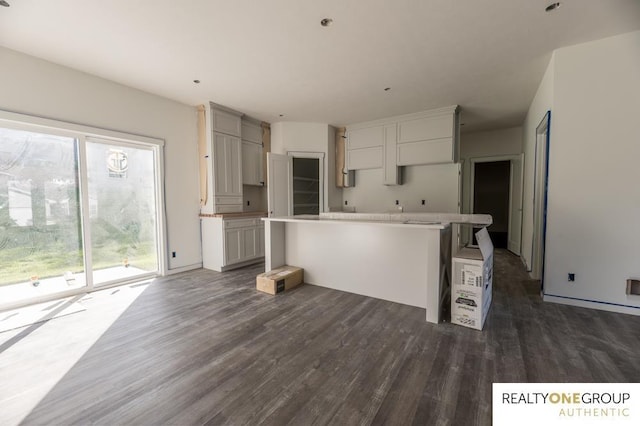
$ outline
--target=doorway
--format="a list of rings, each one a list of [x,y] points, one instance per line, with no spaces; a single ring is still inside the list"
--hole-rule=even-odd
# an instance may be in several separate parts
[[[551,114],[548,110],[536,129],[536,143],[535,150],[533,204],[534,213],[533,217],[532,259],[530,272],[532,278],[541,280],[541,289],[543,291],[545,238],[546,230],[547,198],[548,162],[550,115]]]
[[[522,215],[523,163],[523,154],[518,155],[472,158],[470,162],[470,185],[469,212],[480,214],[491,214],[494,223],[487,229],[496,248],[505,248],[517,255],[521,255]],[[467,240],[475,244],[475,231]]]
[[[491,162],[479,163],[475,165],[474,176],[474,184],[473,211],[491,215],[493,219],[493,223],[487,228],[495,248],[507,248],[508,242],[509,214],[509,197],[510,161],[497,161]],[[475,237],[474,232],[474,244],[476,244]]]
[[[318,215],[320,211],[320,188],[319,184],[320,180],[319,162],[319,158],[307,158],[293,157],[293,215],[300,215],[307,214]]]
[[[325,186],[324,171],[324,153],[310,152],[288,151],[287,155],[270,153],[267,154],[267,167],[268,183],[267,188],[269,216],[272,217],[294,215],[317,215],[325,210],[324,199]]]

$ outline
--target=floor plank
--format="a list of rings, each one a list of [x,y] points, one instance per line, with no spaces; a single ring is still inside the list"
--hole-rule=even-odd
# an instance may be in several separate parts
[[[142,287],[126,286],[86,295],[81,301],[87,311],[51,320],[37,327],[0,333],[0,424],[231,424],[235,425],[334,424],[396,424],[487,425],[491,423],[491,383],[500,382],[542,381],[547,382],[640,381],[640,366],[632,361],[640,350],[640,317],[612,313],[541,302],[536,281],[529,280],[518,258],[502,250],[495,251],[495,285],[492,309],[482,332],[446,323],[435,325],[427,323],[422,309],[307,285],[275,297],[255,291],[255,277],[262,269],[262,264],[225,273],[198,270],[163,278]]]

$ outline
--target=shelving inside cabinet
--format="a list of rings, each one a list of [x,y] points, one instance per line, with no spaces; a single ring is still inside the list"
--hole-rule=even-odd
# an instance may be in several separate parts
[[[318,159],[312,158],[294,158],[293,167],[293,215],[308,214],[318,215],[320,211],[320,180],[318,164]]]

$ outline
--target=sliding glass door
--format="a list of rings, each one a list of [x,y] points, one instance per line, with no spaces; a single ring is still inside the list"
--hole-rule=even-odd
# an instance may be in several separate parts
[[[39,127],[19,124],[8,126],[0,124],[0,309],[82,292],[98,287],[154,275],[160,272],[161,235],[159,176],[160,146],[130,141],[92,138],[73,131],[43,130]]]
[[[119,280],[158,272],[158,256],[155,163],[153,148],[118,145],[105,141],[89,140],[86,146],[88,191],[91,237],[93,280],[94,285],[103,285]]]
[[[66,293],[86,286],[83,237],[82,232],[79,174],[78,140],[74,138],[0,127],[0,306],[49,295]]]

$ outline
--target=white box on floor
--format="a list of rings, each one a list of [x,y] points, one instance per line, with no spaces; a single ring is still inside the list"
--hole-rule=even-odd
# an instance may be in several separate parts
[[[451,322],[460,325],[476,329],[482,330],[492,299],[493,253],[493,245],[486,228],[482,228],[476,235],[479,248],[462,248],[452,259],[451,314]]]

